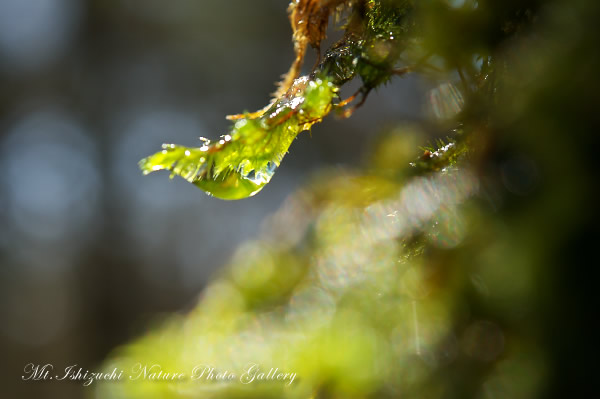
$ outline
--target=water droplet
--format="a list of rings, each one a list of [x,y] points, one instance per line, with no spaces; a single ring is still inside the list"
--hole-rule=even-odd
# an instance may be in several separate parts
[[[249,173],[241,177],[251,181],[255,184],[259,185],[263,185],[268,183],[272,177],[277,167],[274,162],[269,162],[266,167],[262,170],[253,170]]]

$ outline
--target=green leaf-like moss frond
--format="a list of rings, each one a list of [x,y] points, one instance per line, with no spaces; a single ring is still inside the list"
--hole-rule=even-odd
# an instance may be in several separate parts
[[[330,80],[318,77],[312,78],[306,76],[297,79],[285,95],[279,99],[259,118],[253,118],[249,115],[236,121],[227,134],[223,135],[215,142],[202,138],[203,146],[195,148],[190,148],[173,144],[163,144],[163,150],[140,161],[139,166],[145,174],[160,170],[168,170],[172,172],[171,177],[178,175],[213,196],[229,200],[240,199],[255,195],[269,182],[295,137],[302,131],[307,130],[329,113],[337,88]]]

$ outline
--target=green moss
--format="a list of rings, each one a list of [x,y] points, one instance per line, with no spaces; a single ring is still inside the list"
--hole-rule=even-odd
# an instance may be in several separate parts
[[[259,192],[270,180],[293,141],[300,132],[309,129],[311,125],[320,120],[329,112],[337,87],[327,79],[303,77],[297,80],[294,88],[297,92],[276,102],[258,119],[246,117],[235,122],[227,135],[222,135],[217,143],[204,139],[203,147],[191,148],[170,144],[163,145],[163,150],[140,161],[140,167],[145,174],[160,170],[168,170],[172,172],[170,177],[179,176],[200,188],[210,195],[223,199],[230,200],[246,198]]]
[[[359,76],[363,83],[363,94],[389,80],[393,73],[394,67],[404,47],[413,22],[411,18],[412,1],[380,1],[358,2],[350,14],[344,38],[327,51],[321,63],[310,76],[297,79],[289,92],[277,100],[262,116],[247,115],[235,123],[227,134],[214,143],[205,139],[201,147],[191,148],[170,144],[163,145],[163,150],[140,161],[140,167],[145,174],[160,170],[171,170],[171,176],[180,176],[215,197],[230,200],[246,198],[259,192],[270,180],[296,136],[327,115],[331,109],[339,86]]]

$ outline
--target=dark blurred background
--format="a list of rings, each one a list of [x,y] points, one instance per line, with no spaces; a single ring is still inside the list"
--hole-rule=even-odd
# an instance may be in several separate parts
[[[226,261],[236,246],[260,228],[261,221],[318,169],[360,166],[374,134],[402,119],[418,119],[424,113],[424,85],[412,78],[399,79],[371,95],[368,102],[348,121],[332,117],[299,137],[272,181],[257,197],[231,203],[212,198],[180,179],[168,180],[166,173],[143,177],[136,165],[139,159],[157,150],[164,141],[195,147],[198,135],[214,139],[229,128],[224,115],[259,109],[268,102],[276,80],[287,70],[294,56],[285,0],[165,1],[157,0],[1,0],[0,5],[0,292],[1,389],[12,397],[81,397],[81,383],[33,384],[20,381],[26,363],[53,363],[59,370],[74,363],[92,371],[113,348],[140,334],[163,313],[189,309],[208,278]],[[313,53],[306,63],[309,67],[314,61]]]

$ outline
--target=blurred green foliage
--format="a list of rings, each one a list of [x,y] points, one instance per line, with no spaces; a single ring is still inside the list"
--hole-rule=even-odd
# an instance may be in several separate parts
[[[129,370],[136,364],[159,364],[164,372],[190,372],[197,364],[241,374],[251,363],[298,374],[292,385],[276,381],[246,384],[202,379],[176,382],[138,381],[100,384],[96,392],[99,398],[266,397],[313,398],[365,397],[442,398],[526,398],[547,396],[558,369],[550,320],[562,298],[556,281],[562,276],[563,252],[585,221],[590,200],[588,180],[591,173],[579,158],[591,142],[589,131],[595,112],[592,99],[597,97],[598,54],[592,38],[599,7],[592,1],[370,1],[352,1],[344,38],[327,51],[317,70],[338,86],[358,75],[363,81],[363,95],[405,67],[442,85],[430,95],[438,119],[428,122],[446,130],[449,139],[418,151],[425,126],[400,124],[383,135],[362,170],[351,172],[325,171],[308,186],[291,197],[238,252],[204,292],[193,312],[175,317],[137,341],[117,350],[105,367]]]

